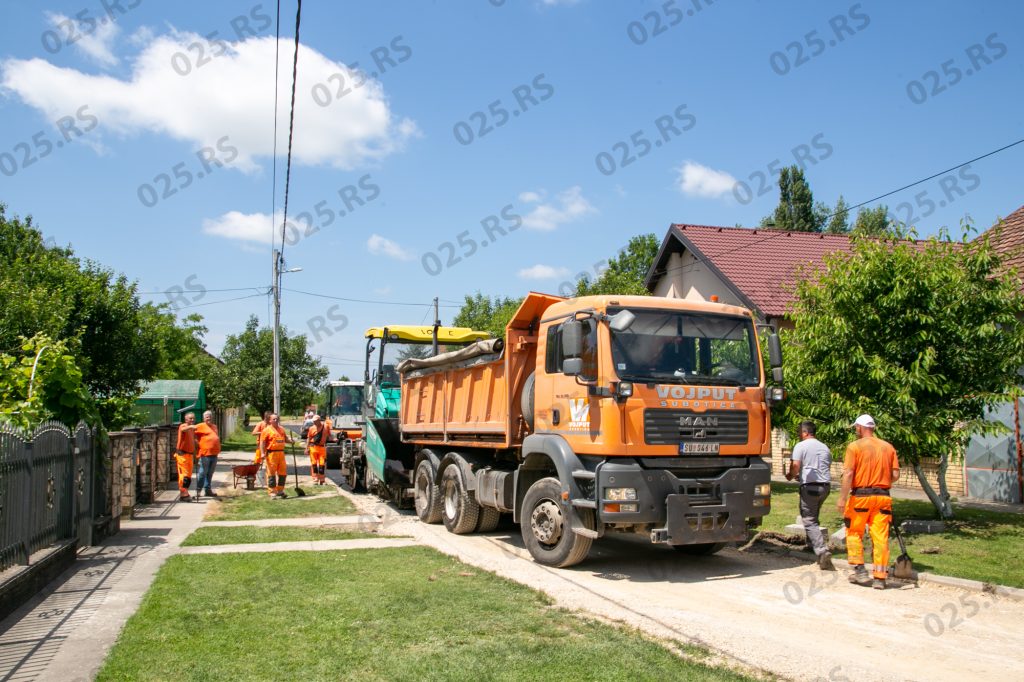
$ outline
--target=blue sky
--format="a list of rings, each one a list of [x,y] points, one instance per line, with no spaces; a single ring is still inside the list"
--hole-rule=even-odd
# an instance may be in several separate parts
[[[650,2],[471,0],[460,2],[306,2],[303,7],[289,216],[314,222],[293,231],[284,250],[288,266],[304,269],[284,277],[286,289],[382,303],[340,302],[285,290],[281,320],[294,332],[306,333],[333,373],[357,376],[366,326],[429,322],[430,299],[438,295],[446,323],[466,292],[519,296],[529,290],[552,291],[581,271],[591,274],[635,233],[654,232],[660,239],[671,222],[755,226],[778,200],[771,169],[803,160],[815,197],[832,205],[839,194],[857,204],[1024,137],[1024,6],[1010,2]],[[12,214],[31,215],[46,236],[130,277],[157,303],[177,286],[208,326],[212,352],[252,314],[267,320],[273,222],[274,2],[79,0],[49,3],[7,2],[0,25],[0,199]],[[925,237],[970,215],[981,229],[1024,204],[1023,144],[961,170],[889,197],[882,202]],[[295,1],[283,0],[281,18],[277,212],[282,208]]]

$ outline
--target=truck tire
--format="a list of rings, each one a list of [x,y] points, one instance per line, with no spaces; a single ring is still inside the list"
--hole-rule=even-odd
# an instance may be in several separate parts
[[[574,565],[586,558],[593,540],[573,532],[570,527],[571,509],[561,496],[562,488],[558,478],[548,477],[535,482],[526,492],[520,517],[521,533],[526,547],[536,562],[555,567],[566,567]],[[595,523],[592,509],[578,509],[577,513],[585,528],[594,531]]]
[[[476,529],[477,532],[492,532],[497,528],[501,518],[501,512],[496,508],[481,506]]]
[[[673,549],[683,553],[695,556],[702,556],[711,555],[716,553],[725,547],[727,543],[704,543],[684,545],[671,545]]]
[[[450,465],[444,470],[440,487],[442,502],[442,519],[447,530],[455,534],[465,534],[473,532],[476,528],[480,507],[472,495],[467,489],[458,465]]]
[[[414,482],[415,498],[414,498],[417,515],[423,523],[435,524],[442,520],[442,500],[440,488],[435,482],[436,470],[430,459],[424,458],[416,467]]]
[[[527,378],[524,384],[521,396],[521,408],[524,420],[528,428],[533,432],[534,424],[535,386],[535,372],[532,372]]]

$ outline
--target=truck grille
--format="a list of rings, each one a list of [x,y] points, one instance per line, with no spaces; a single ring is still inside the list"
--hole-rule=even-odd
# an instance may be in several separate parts
[[[674,445],[684,442],[704,442],[724,444],[745,444],[748,440],[748,415],[747,411],[727,410],[697,412],[686,409],[645,409],[644,414],[644,431],[645,443],[649,445]]]

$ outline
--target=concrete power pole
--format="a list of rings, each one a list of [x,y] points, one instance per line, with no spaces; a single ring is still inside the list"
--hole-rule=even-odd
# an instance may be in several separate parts
[[[280,294],[281,262],[281,252],[275,249],[273,253],[273,282],[272,286],[274,314],[273,327],[273,412],[280,414],[281,389],[280,384],[280,343],[279,338],[280,316],[280,304],[281,298]]]

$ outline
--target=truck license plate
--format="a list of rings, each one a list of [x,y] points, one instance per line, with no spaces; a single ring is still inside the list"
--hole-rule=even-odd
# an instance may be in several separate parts
[[[680,443],[679,450],[680,454],[718,454],[720,451],[720,443],[691,442]]]

